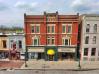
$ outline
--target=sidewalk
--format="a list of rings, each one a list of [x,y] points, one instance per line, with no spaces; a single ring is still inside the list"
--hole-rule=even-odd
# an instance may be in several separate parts
[[[4,69],[15,68],[13,69],[20,68],[24,63],[25,62],[18,60],[8,60],[10,61],[6,60],[0,60],[0,69]]]
[[[25,67],[25,62],[21,68],[22,69],[71,69],[75,70],[79,69],[78,64],[79,64],[78,61],[27,61],[27,63],[28,67]],[[86,62],[81,62],[81,69],[99,69],[99,61],[84,61]]]

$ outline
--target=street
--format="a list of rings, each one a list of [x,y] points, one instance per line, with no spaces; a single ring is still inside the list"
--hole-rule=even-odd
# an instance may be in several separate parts
[[[37,69],[31,69],[27,70],[23,69],[24,70],[10,70],[4,71],[0,71],[0,74],[99,74],[99,70],[91,70],[81,71],[71,70],[67,70],[59,69],[61,70],[54,69],[50,70],[50,69],[45,70],[43,69],[35,70]]]

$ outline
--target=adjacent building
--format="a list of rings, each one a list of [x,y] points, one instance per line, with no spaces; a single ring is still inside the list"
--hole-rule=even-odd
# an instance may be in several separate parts
[[[0,59],[6,59],[15,60],[24,59],[25,57],[25,37],[24,33],[19,33],[21,34],[15,33],[10,33],[6,34],[4,33],[0,33]]]
[[[89,61],[98,61],[99,59],[99,15],[95,14],[85,14],[81,16],[81,41],[80,46],[81,60],[83,60],[86,61],[84,60]]]
[[[13,54],[16,54],[16,58],[19,59],[24,59],[25,57],[25,37],[24,33],[11,33],[13,34],[9,34],[7,35],[8,39],[8,44],[7,44],[9,49],[11,52],[9,53]],[[13,49],[15,48],[15,53]]]
[[[77,44],[78,30],[79,18],[79,14],[75,15],[59,15],[59,13],[58,12],[54,13],[48,13],[44,12],[44,15],[30,15],[24,14],[24,27],[25,31],[26,45],[26,50],[28,53],[28,58],[31,59],[35,59],[39,60],[41,59],[50,61],[65,60],[74,60],[76,59],[77,49]]]
[[[2,34],[1,32],[0,35],[0,59],[5,59],[9,57],[9,50],[7,44],[7,36]]]

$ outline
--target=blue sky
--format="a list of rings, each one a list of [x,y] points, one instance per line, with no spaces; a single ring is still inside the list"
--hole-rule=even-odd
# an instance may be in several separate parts
[[[21,28],[24,24],[24,13],[31,14],[43,14],[44,11],[49,12],[54,12],[58,11],[60,15],[61,14],[75,14],[79,12],[80,14],[87,13],[99,13],[99,0],[0,0],[0,25],[13,26],[21,26]]]

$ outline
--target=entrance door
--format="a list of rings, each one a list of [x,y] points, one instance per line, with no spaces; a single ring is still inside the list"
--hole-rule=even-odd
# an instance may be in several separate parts
[[[54,61],[54,55],[48,55],[48,60],[50,61]]]

